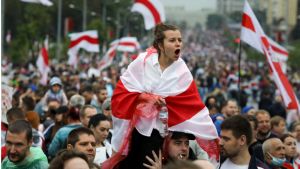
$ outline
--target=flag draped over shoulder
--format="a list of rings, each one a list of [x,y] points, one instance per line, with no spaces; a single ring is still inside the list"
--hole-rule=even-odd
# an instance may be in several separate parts
[[[48,75],[48,74],[50,70],[49,64],[48,47],[48,37],[45,38],[44,44],[39,53],[38,60],[37,58],[36,65],[41,75],[40,83],[45,86],[47,85]]]
[[[177,131],[194,134],[198,138],[205,140],[213,140],[219,137],[215,127],[209,115],[208,110],[201,100],[195,83],[189,70],[181,58],[176,61],[165,70],[164,71],[162,77],[154,75],[150,76],[146,74],[154,70],[153,64],[158,57],[158,55],[155,50],[149,50],[146,52],[141,54],[129,65],[127,70],[121,77],[115,89],[112,99],[112,111],[114,131],[112,142],[113,149],[118,152],[116,156],[113,157],[104,164],[103,168],[111,168],[115,165],[114,161],[117,155],[121,156],[127,154],[130,141],[130,135],[133,128],[136,128],[140,134],[150,137],[152,131],[156,126],[156,119],[159,108],[147,103],[143,104],[142,97],[150,97],[161,96],[165,99],[168,110],[168,131]]]
[[[83,49],[89,52],[99,52],[99,45],[98,34],[96,30],[92,30],[88,31],[76,33],[73,33],[69,34],[70,40],[71,40],[68,51],[69,58],[68,60],[68,64],[73,65],[77,65],[78,60],[77,56],[80,49]]]
[[[283,100],[285,104],[288,109],[296,109],[300,114],[300,108],[299,103],[291,85],[283,72],[280,58],[277,53],[280,53],[287,56],[289,54],[279,45],[274,43],[271,39],[266,36],[258,21],[249,4],[246,0],[244,8],[243,15],[241,35],[241,40],[242,40],[265,55],[275,82],[282,96]]]
[[[145,28],[148,30],[152,28],[156,25],[160,23],[165,22],[166,19],[165,14],[164,7],[160,0],[135,0],[135,2],[131,10],[133,12],[137,12],[141,14],[143,16],[144,20]]]

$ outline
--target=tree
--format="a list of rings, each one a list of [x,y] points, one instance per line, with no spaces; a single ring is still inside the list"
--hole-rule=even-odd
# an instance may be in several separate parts
[[[41,42],[45,37],[45,36],[52,28],[48,26],[52,23],[51,15],[52,9],[38,4],[26,3],[21,3],[20,1],[12,0],[10,1],[6,1],[6,5],[5,16],[5,31],[10,30],[12,33],[12,40],[11,44],[7,45],[5,50],[12,60],[17,63],[25,63],[23,62],[32,59],[27,57],[31,52],[33,54],[37,51],[34,51],[34,46],[35,42]]]
[[[215,29],[213,30],[219,29],[223,27],[225,23],[224,17],[222,15],[216,14],[210,14],[209,16],[208,14],[206,25],[207,29]]]
[[[293,48],[289,53],[289,56],[288,63],[291,67],[292,69],[296,71],[300,71],[299,65],[300,61],[300,42],[299,40],[294,42],[290,45],[294,47]]]

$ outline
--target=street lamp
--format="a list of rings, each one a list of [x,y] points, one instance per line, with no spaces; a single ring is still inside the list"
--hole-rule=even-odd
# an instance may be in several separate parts
[[[85,0],[83,0],[83,4],[82,15],[82,31],[85,31],[86,29],[86,25],[87,17],[86,13],[87,15],[87,1]],[[69,4],[69,6],[68,4],[69,8],[74,9],[81,11],[79,8],[78,10],[74,4]]]

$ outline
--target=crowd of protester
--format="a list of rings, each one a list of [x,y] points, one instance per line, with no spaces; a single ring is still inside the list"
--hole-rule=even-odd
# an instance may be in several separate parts
[[[298,156],[300,152],[300,122],[296,111],[287,110],[280,95],[269,74],[266,63],[250,61],[246,57],[242,57],[241,64],[241,77],[239,85],[238,68],[238,55],[237,46],[232,46],[225,34],[220,31],[202,31],[195,29],[185,29],[183,34],[185,45],[181,56],[185,61],[193,75],[196,82],[199,94],[207,107],[220,137],[220,146],[221,158],[218,163],[209,157],[205,151],[198,147],[192,148],[194,137],[184,133],[173,133],[168,150],[169,157],[179,158],[184,161],[169,161],[165,168],[179,168],[183,165],[187,168],[238,168],[249,163],[249,168],[285,168],[292,167],[297,168],[300,163]],[[33,63],[29,63],[21,67],[13,65],[3,57],[2,64],[2,83],[13,87],[15,91],[13,95],[12,106],[6,113],[6,118],[2,118],[1,130],[2,132],[1,147],[2,168],[77,168],[101,168],[101,164],[113,155],[113,150],[110,143],[113,132],[111,109],[111,97],[119,77],[126,68],[129,61],[121,64],[116,62],[108,68],[102,71],[97,69],[99,58],[92,56],[87,57],[81,57],[77,70],[63,62],[51,61],[50,78],[47,87],[39,84],[39,75]],[[300,72],[288,69],[288,76],[293,86],[297,96],[300,100]],[[154,160],[149,157],[144,157],[150,161],[144,167],[160,169],[162,166],[156,162],[161,160],[161,154],[153,154]]]

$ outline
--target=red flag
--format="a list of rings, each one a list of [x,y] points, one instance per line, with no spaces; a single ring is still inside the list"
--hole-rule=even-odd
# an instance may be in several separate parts
[[[273,41],[268,38],[265,34],[259,23],[250,6],[246,0],[245,3],[243,14],[242,28],[241,35],[241,40],[242,40],[259,51],[263,52],[265,55],[275,82],[283,98],[285,104],[288,109],[296,109],[300,114],[300,109],[299,102],[287,78],[283,72],[280,63],[278,56],[279,51],[277,47],[273,45]]]

